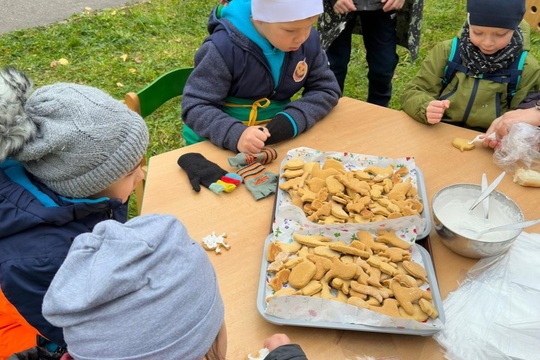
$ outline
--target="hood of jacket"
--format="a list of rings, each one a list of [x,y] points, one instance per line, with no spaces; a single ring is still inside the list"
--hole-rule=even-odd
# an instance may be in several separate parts
[[[117,209],[122,205],[120,199],[71,199],[62,197],[55,193],[26,172],[21,164],[12,160],[7,160],[0,164],[0,239],[16,234],[43,224],[49,224],[53,226],[61,226],[74,221],[80,221],[84,223],[84,219],[95,213],[103,213],[104,211]]]
[[[97,223],[111,218],[123,222],[127,220],[127,204],[122,204],[120,199],[71,199],[60,197],[26,172],[23,166],[18,162],[8,159],[0,164],[0,289],[3,294],[0,300],[10,303],[1,306],[15,307],[17,314],[13,324],[27,323],[34,327],[40,334],[58,344],[63,344],[62,329],[53,326],[44,319],[41,310],[42,300],[50,282],[64,260],[75,237],[82,233],[90,232]]]
[[[238,46],[248,51],[252,52],[262,54],[262,50],[270,51],[272,45],[257,32],[251,21],[250,1],[241,0],[239,1],[235,0],[234,6],[232,1],[229,6],[225,7],[221,5],[214,7],[211,12],[208,20],[207,29],[210,36],[219,31],[225,31],[233,42]]]

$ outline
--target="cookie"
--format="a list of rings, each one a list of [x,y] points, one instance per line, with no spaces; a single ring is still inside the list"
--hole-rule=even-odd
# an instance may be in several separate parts
[[[331,238],[325,236],[317,235],[307,235],[296,233],[293,234],[293,239],[298,243],[304,245],[306,245],[310,247],[325,246],[331,241]]]
[[[399,310],[399,304],[397,300],[392,298],[388,298],[383,300],[383,302],[381,306],[369,306],[369,309],[385,315],[387,316],[394,317],[401,317]]]
[[[406,271],[411,275],[416,278],[420,279],[425,282],[427,282],[427,272],[423,266],[415,262],[409,261],[403,261],[403,266]]]
[[[396,235],[394,231],[393,231],[382,230],[378,231],[377,236],[375,241],[381,243],[383,243],[406,250],[408,250],[412,245],[412,244],[401,239],[397,236]]]
[[[426,299],[422,298],[420,299],[419,299],[418,303],[423,312],[425,313],[430,317],[434,319],[438,317],[438,312],[433,303]]]
[[[348,280],[353,279],[357,275],[359,266],[355,263],[345,263],[341,261],[341,260],[337,258],[333,258],[331,267],[325,275],[323,279],[327,282],[331,281],[334,278],[339,278],[343,280]]]
[[[317,270],[316,265],[310,261],[303,261],[293,267],[289,276],[289,284],[295,288],[300,289],[306,286],[313,278]]]
[[[281,269],[281,270],[277,272],[275,276],[270,280],[269,285],[275,290],[273,291],[277,291],[281,289],[283,284],[287,282],[290,274],[290,270],[288,269]]]
[[[303,159],[298,157],[296,158],[292,158],[286,161],[282,168],[285,170],[291,170],[302,169],[305,163]]]
[[[462,152],[471,150],[475,148],[475,144],[469,144],[469,140],[468,139],[460,138],[456,138],[452,141],[452,145],[456,148],[460,150]]]

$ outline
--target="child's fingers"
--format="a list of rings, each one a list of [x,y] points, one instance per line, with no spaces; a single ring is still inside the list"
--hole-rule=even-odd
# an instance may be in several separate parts
[[[270,133],[266,127],[260,126],[262,127],[258,127],[259,130],[263,132],[266,136],[267,137],[271,136],[270,135]]]
[[[488,139],[486,138],[482,143],[484,147],[488,147],[494,149],[499,146],[500,142],[501,141],[497,139],[495,140]]]

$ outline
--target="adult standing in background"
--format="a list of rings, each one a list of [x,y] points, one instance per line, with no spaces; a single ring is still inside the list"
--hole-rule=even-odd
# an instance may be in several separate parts
[[[320,33],[322,45],[326,52],[329,59],[330,67],[334,73],[343,92],[351,54],[353,33],[362,33],[368,66],[368,102],[387,107],[392,96],[392,79],[399,60],[397,52],[397,45],[403,46],[409,50],[413,61],[417,58],[420,38],[423,6],[424,0],[324,0],[324,12],[319,21],[318,29]]]

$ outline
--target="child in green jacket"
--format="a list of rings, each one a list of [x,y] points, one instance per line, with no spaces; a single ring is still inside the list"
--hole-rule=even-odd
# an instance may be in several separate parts
[[[538,91],[540,84],[540,66],[536,58],[531,54],[527,54],[529,26],[522,20],[525,10],[525,0],[468,0],[467,5],[468,17],[459,38],[442,42],[435,46],[428,54],[415,78],[406,86],[401,98],[402,109],[417,121],[429,124],[444,122],[486,132],[493,120],[510,110],[516,108],[530,92]]]

